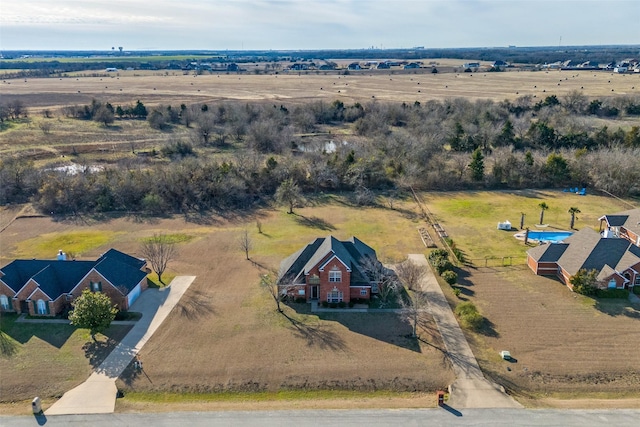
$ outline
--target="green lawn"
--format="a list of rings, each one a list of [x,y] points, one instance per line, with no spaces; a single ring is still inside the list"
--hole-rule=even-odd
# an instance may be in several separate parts
[[[397,203],[394,210],[384,207],[367,207],[351,206],[343,196],[326,196],[321,203],[316,203],[312,200],[307,207],[295,209],[293,214],[287,214],[285,208],[280,208],[267,219],[263,220],[263,233],[259,234],[255,224],[246,224],[255,245],[254,254],[284,258],[297,251],[317,237],[323,237],[330,234],[340,239],[346,239],[354,235],[376,250],[379,258],[384,261],[405,259],[407,254],[424,251],[417,229],[421,222],[417,216],[415,203],[408,199]]]
[[[44,234],[38,237],[22,241],[18,243],[16,251],[17,257],[28,258],[39,258],[50,259],[61,249],[68,253],[73,253],[79,257],[84,253],[91,250],[104,245],[114,240],[116,236],[123,233],[108,231],[76,231],[78,232],[56,233],[52,233]]]
[[[629,207],[610,197],[594,195],[580,196],[558,190],[524,190],[520,191],[423,193],[422,197],[427,206],[457,245],[476,265],[482,264],[485,257],[518,257],[522,262],[529,247],[514,237],[520,224],[521,213],[525,214],[524,228],[528,227],[532,230],[539,230],[535,225],[539,223],[540,211],[539,204],[544,202],[549,206],[544,215],[544,223],[549,224],[546,230],[569,230],[570,220],[569,207],[577,207],[582,212],[576,215],[575,229],[587,227],[598,228],[598,218],[603,215],[629,209]],[[509,219],[514,229],[510,231],[497,230],[497,223]]]

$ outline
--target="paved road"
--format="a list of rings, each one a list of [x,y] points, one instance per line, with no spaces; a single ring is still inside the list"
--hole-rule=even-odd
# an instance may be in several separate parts
[[[485,378],[469,345],[424,255],[420,254],[410,254],[409,259],[416,264],[426,267],[427,274],[424,275],[421,285],[422,289],[426,294],[430,309],[444,342],[450,360],[452,364],[456,379],[450,387],[450,395],[448,404],[455,408],[518,408],[522,407],[519,403],[505,393],[501,387]]]
[[[244,426],[277,427],[358,426],[476,426],[522,426],[535,427],[540,426],[585,427],[636,427],[640,418],[640,410],[548,410],[508,409],[466,409],[437,408],[418,410],[347,410],[241,411],[202,412],[110,414],[53,416],[42,416],[38,418],[33,416],[11,417],[0,416],[0,427],[21,427],[41,425],[56,427],[90,426],[94,427],[135,426],[147,425],[157,427],[187,426],[191,427]]]
[[[131,307],[131,311],[142,312],[142,317],[90,377],[83,383],[64,394],[61,398],[45,411],[45,415],[76,414],[91,414],[114,413],[117,390],[115,383],[117,379],[168,315],[194,280],[196,276],[178,276],[165,289],[147,289]]]

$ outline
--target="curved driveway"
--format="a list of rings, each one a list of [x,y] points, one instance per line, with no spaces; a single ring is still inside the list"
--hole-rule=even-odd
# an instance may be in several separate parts
[[[131,308],[131,311],[142,312],[142,317],[89,378],[83,383],[66,393],[46,411],[45,415],[114,413],[117,390],[115,382],[129,364],[165,319],[194,280],[196,276],[177,276],[168,287],[160,289],[146,289]]]

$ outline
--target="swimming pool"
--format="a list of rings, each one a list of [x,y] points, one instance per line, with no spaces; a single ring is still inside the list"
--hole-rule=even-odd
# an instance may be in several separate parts
[[[546,242],[557,243],[561,242],[573,234],[573,232],[565,231],[529,231],[528,238],[530,240],[542,241]],[[525,233],[521,232],[515,235],[516,238],[524,239]]]

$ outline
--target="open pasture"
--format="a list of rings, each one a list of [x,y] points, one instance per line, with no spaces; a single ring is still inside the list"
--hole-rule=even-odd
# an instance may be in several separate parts
[[[27,106],[42,109],[89,103],[93,97],[115,105],[131,103],[140,98],[146,105],[230,101],[281,103],[299,103],[318,100],[329,102],[339,99],[347,104],[375,101],[404,102],[411,103],[462,97],[469,99],[513,100],[528,94],[539,99],[554,94],[560,97],[574,90],[582,92],[589,97],[601,97],[640,94],[640,74],[617,74],[601,71],[524,71],[461,73],[430,73],[430,69],[386,71],[352,71],[347,75],[330,72],[280,72],[276,74],[228,73],[195,75],[178,71],[143,73],[136,71],[122,71],[98,77],[72,77],[5,80],[0,85],[0,92],[6,100],[21,98]]]

